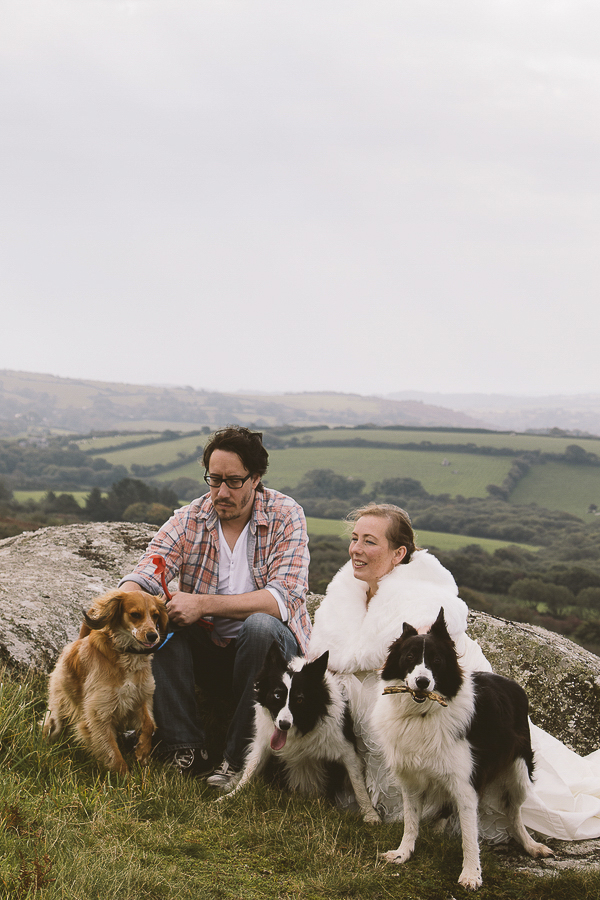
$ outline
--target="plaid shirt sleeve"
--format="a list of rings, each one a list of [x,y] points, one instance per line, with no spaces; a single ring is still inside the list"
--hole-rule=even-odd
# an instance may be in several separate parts
[[[161,579],[156,573],[151,558],[156,555],[162,556],[166,562],[165,575],[167,584],[179,575],[179,588],[189,593],[216,593],[218,586],[218,545],[209,524],[208,507],[205,497],[195,501],[191,504],[175,511],[173,515],[159,530],[151,542],[131,575],[125,576],[121,582],[132,580],[151,593],[158,593],[162,591]]]
[[[310,635],[311,625],[305,603],[308,581],[309,551],[305,516],[301,507],[291,498],[272,490],[265,489],[257,494],[255,503],[256,543],[252,572],[257,588],[272,587],[279,592],[288,610],[288,624],[298,641],[300,648],[304,653]]]

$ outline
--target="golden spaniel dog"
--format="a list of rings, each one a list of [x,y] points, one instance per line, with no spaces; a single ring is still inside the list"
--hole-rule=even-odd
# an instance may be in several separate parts
[[[139,734],[134,756],[143,765],[148,765],[154,728],[153,709],[154,680],[152,675],[150,654],[159,644],[167,629],[168,619],[164,598],[139,591],[114,590],[96,600],[87,614],[78,639],[64,648],[50,677],[48,710],[44,722],[44,735],[53,743],[68,723],[73,724],[77,737],[99,762],[113,772],[123,775],[129,771],[117,743],[117,733],[133,727]]]

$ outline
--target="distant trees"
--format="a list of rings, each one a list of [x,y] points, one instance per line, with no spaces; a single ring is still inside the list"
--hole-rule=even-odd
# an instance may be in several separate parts
[[[69,438],[54,437],[48,439],[42,444],[24,440],[20,441],[0,440],[0,474],[12,489],[43,490],[56,487],[65,490],[76,490],[88,488],[93,486],[106,487],[128,474],[125,466],[114,466],[103,458],[92,458],[84,452]]]
[[[316,498],[337,499],[347,500],[359,496],[362,492],[365,486],[364,480],[347,476],[340,475],[329,469],[314,469],[307,472],[303,477],[295,490],[297,496]]]
[[[125,478],[113,484],[105,498],[97,488],[93,489],[87,497],[84,514],[86,518],[95,521],[146,521],[160,525],[168,518],[179,504],[178,496],[170,488],[157,488],[137,479]],[[151,518],[144,518],[145,513]]]
[[[314,469],[307,472],[295,488],[283,487],[283,492],[292,495],[303,507],[307,515],[322,518],[343,518],[352,508],[361,504],[365,499],[363,492],[365,485],[364,480],[347,476],[340,475],[329,469]]]

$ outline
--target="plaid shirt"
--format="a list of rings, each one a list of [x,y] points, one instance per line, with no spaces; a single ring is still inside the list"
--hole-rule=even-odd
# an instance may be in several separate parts
[[[270,586],[278,591],[288,610],[288,625],[304,654],[310,635],[311,625],[305,602],[308,580],[309,553],[305,516],[301,507],[291,498],[274,490],[265,488],[256,491],[248,536],[248,562],[256,591]],[[175,512],[155,536],[132,574],[121,581],[135,581],[148,592],[156,594],[162,591],[161,582],[150,560],[153,555],[161,555],[166,561],[165,577],[167,584],[179,573],[179,590],[189,593],[217,594],[218,585],[219,547],[218,518],[209,493]]]

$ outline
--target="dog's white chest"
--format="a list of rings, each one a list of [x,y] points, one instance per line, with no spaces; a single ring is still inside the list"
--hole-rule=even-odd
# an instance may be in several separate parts
[[[127,710],[133,708],[140,702],[142,693],[140,685],[132,679],[126,679],[123,683],[117,690],[116,694],[118,705],[121,710]]]

